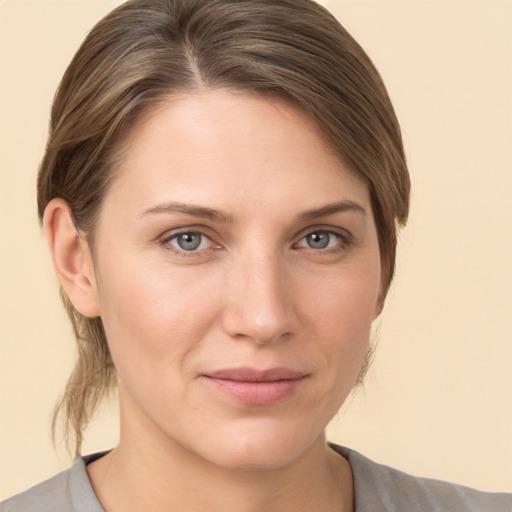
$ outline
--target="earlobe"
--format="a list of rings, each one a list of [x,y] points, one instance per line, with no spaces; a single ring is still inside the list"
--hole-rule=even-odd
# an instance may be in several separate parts
[[[88,243],[79,235],[74,224],[71,209],[64,199],[56,198],[49,203],[45,210],[43,221],[43,225],[49,246],[56,274],[62,287],[75,308],[83,315],[87,317],[96,317],[100,315],[99,306],[97,298],[97,290],[92,257]]]

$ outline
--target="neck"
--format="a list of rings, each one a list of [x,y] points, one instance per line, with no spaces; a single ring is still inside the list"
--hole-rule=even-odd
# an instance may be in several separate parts
[[[134,423],[121,421],[121,434],[119,446],[107,455],[87,466],[87,471],[96,494],[107,512],[128,512],[144,510],[168,512],[176,510],[223,512],[293,512],[317,510],[328,512],[353,512],[353,488],[352,475],[349,463],[327,446],[323,434],[295,460],[278,468],[251,470],[218,466],[170,439],[156,429],[134,428]]]

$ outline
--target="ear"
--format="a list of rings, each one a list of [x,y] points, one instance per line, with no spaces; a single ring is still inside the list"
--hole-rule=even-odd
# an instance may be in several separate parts
[[[73,215],[69,206],[63,199],[55,198],[46,207],[43,219],[43,226],[48,242],[56,274],[62,287],[77,311],[87,317],[97,317],[100,313],[97,297],[97,290],[92,255],[88,243],[79,235],[73,221]]]
[[[385,267],[381,266],[381,273],[378,292],[373,320],[375,320],[379,317],[383,310],[388,291],[389,285],[389,275],[388,271],[384,270]]]

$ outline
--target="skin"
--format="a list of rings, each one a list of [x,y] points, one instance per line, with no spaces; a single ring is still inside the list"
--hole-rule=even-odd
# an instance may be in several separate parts
[[[348,462],[325,446],[324,429],[349,394],[364,360],[371,324],[381,310],[384,285],[376,231],[367,187],[327,145],[318,129],[302,111],[284,101],[217,90],[170,98],[131,132],[116,178],[106,196],[94,235],[94,258],[86,242],[75,234],[67,204],[59,198],[51,202],[45,214],[45,226],[59,279],[76,308],[87,316],[101,316],[118,375],[121,407],[121,434],[119,447],[86,468],[94,488],[107,512],[122,510],[254,511],[353,510],[352,476]],[[249,405],[219,391],[205,376],[217,370],[241,366],[262,369],[284,366],[305,375],[294,392],[269,405]],[[201,243],[195,251],[181,249],[176,233],[190,233]],[[329,240],[326,247],[310,246],[320,238]]]

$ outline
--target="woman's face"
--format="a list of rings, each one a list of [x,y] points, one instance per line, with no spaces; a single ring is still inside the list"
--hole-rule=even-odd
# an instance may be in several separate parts
[[[379,312],[383,289],[378,243],[367,187],[326,145],[311,120],[295,107],[281,101],[222,91],[213,91],[172,98],[132,132],[117,176],[105,199],[95,235],[95,271],[98,305],[119,379],[123,436],[143,445],[156,442],[165,449],[183,449],[217,465],[250,469],[277,468],[294,461],[323,438],[324,428],[346,398],[355,381],[364,358],[371,324]]]

